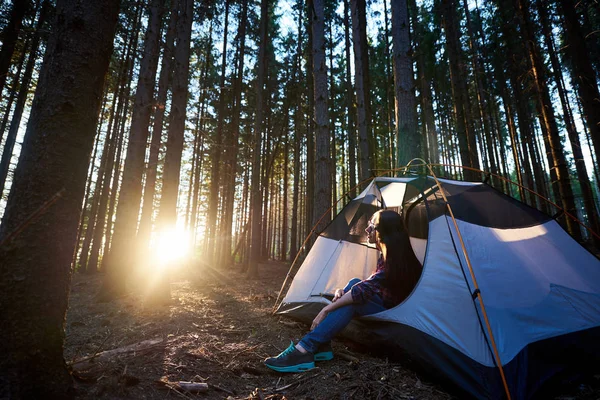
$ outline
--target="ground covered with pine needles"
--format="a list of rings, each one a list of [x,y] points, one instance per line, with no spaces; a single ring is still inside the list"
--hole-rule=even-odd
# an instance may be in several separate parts
[[[219,271],[209,267],[198,268],[188,267],[174,273],[171,280],[172,302],[168,306],[145,305],[142,295],[132,295],[110,302],[97,302],[96,298],[103,275],[74,275],[67,322],[65,358],[73,373],[77,399],[162,399],[166,398],[211,399],[456,399],[451,388],[444,388],[427,377],[403,366],[402,360],[389,360],[372,355],[364,348],[343,338],[333,341],[335,360],[319,363],[315,369],[303,374],[281,374],[270,370],[261,363],[266,357],[276,355],[288,346],[291,340],[296,341],[306,332],[307,326],[272,314],[272,308],[288,269],[288,264],[269,263],[259,265],[260,280],[250,280],[235,269]],[[600,399],[600,374],[554,393],[552,397],[558,400]],[[207,385],[192,385],[192,392],[186,382],[203,383]]]

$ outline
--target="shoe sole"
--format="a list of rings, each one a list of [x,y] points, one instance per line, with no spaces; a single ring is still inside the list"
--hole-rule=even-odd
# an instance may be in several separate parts
[[[334,358],[333,353],[332,351],[326,351],[328,352],[324,352],[316,353],[314,356],[314,361],[328,361],[333,359]]]
[[[297,364],[297,365],[282,367],[265,364],[268,367],[278,372],[285,372],[292,373],[308,371],[309,370],[315,368],[315,365],[313,361],[309,363]]]

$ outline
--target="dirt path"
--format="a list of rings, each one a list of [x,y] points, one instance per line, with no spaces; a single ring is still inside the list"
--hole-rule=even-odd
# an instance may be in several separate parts
[[[193,279],[183,279],[172,282],[172,305],[159,307],[145,307],[139,296],[131,296],[109,303],[98,303],[93,299],[101,282],[101,276],[76,275],[73,280],[64,357],[72,365],[76,379],[76,391],[78,399],[153,399],[176,398],[231,399],[344,399],[348,398],[375,399],[449,399],[454,398],[436,384],[402,366],[357,350],[351,343],[335,339],[333,345],[335,358],[304,374],[279,374],[261,365],[264,358],[277,354],[305,333],[307,326],[270,314],[275,298],[288,269],[287,264],[269,263],[260,266],[260,280],[248,280],[239,272],[227,271],[222,274],[206,269]],[[208,391],[199,394],[186,392],[171,383],[181,381],[203,382],[208,384]],[[560,396],[556,399],[597,398],[600,391],[579,385],[572,394]]]

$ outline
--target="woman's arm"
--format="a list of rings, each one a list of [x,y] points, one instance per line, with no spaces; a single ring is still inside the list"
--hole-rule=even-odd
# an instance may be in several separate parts
[[[349,291],[344,294],[336,301],[329,304],[320,311],[313,321],[311,326],[311,330],[315,329],[318,324],[326,317],[328,313],[334,310],[343,306],[351,304],[354,302],[352,296],[351,291]]]

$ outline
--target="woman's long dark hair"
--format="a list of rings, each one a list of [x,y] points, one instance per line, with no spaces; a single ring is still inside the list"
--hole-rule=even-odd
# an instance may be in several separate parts
[[[374,214],[373,221],[376,227],[377,233],[379,240],[385,244],[387,250],[386,255],[386,278],[385,286],[395,292],[401,300],[405,299],[412,291],[419,279],[422,271],[421,265],[415,255],[410,242],[409,236],[405,228],[402,218],[397,212],[390,210],[382,210]]]

